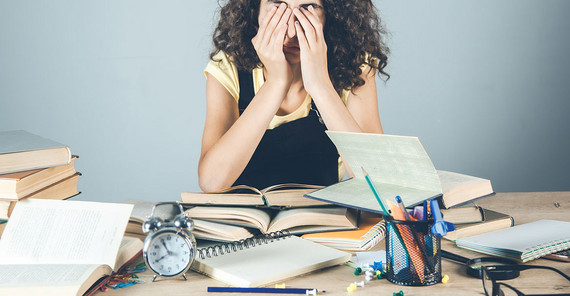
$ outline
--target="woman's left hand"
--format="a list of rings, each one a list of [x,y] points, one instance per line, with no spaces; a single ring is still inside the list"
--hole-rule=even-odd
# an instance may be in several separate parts
[[[328,72],[327,63],[327,47],[324,36],[323,29],[323,24],[319,19],[316,10],[312,5],[307,8],[295,8],[293,11],[297,20],[295,23],[296,33],[299,42],[300,52],[301,68],[304,86],[307,92],[313,97],[319,96],[318,94],[326,92],[328,88],[333,88]]]

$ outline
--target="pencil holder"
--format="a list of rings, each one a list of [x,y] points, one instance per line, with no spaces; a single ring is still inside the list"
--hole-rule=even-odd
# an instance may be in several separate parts
[[[394,220],[385,216],[387,224],[386,249],[387,255],[387,280],[398,285],[413,286],[422,286],[433,285],[441,281],[441,242],[439,237],[431,233],[431,227],[434,221],[433,220],[419,221],[406,221]]]

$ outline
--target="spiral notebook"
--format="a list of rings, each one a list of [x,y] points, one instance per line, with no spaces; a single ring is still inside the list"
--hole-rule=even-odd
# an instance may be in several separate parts
[[[305,234],[301,237],[327,246],[346,251],[364,251],[371,248],[384,239],[386,231],[385,223],[382,218],[372,217],[366,217],[361,220],[359,229],[355,230],[326,232]]]
[[[236,242],[221,244],[198,245],[197,257],[193,264],[191,269],[233,286],[246,287],[255,287],[264,285],[300,275],[324,268],[345,263],[350,260],[351,254],[328,247],[294,236],[283,236],[272,234],[272,239],[262,238],[250,238],[240,243]]]
[[[505,229],[460,239],[456,240],[457,246],[479,252],[487,254],[510,258],[523,262],[529,261],[552,253],[570,248],[570,222],[557,221],[553,220],[541,220],[524,224]]]

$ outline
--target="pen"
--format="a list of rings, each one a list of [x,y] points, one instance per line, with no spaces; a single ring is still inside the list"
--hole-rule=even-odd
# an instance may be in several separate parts
[[[407,221],[411,221],[411,219],[408,212],[407,211],[400,196],[399,195],[395,197],[397,203],[403,213],[405,218]]]
[[[386,216],[390,216],[389,212],[386,208],[381,199],[375,187],[371,181],[368,174],[363,167],[361,167],[364,177],[373,193],[375,197],[382,209],[382,210]]]
[[[317,289],[297,288],[272,288],[240,287],[208,287],[206,292],[212,292],[235,293],[271,293],[294,294],[316,295],[318,291]],[[324,293],[326,291],[320,291]]]
[[[422,243],[414,226],[410,225],[411,232],[415,242],[420,250],[424,260],[426,261],[428,269],[428,272],[431,273],[433,269],[433,265],[426,251],[425,245],[423,244]],[[404,216],[407,222],[412,220],[409,215],[406,209],[400,196],[396,196],[395,198],[398,205],[403,213]]]

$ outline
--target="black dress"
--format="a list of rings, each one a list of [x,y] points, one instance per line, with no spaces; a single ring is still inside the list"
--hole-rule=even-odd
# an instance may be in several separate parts
[[[338,182],[338,160],[339,156],[335,146],[325,133],[326,127],[320,119],[315,104],[311,102],[312,106],[308,116],[282,124],[275,128],[266,131],[245,169],[233,185],[248,185],[260,189],[273,185],[285,183],[297,183],[327,186]],[[254,97],[252,72],[239,71],[238,75],[240,87],[240,91],[238,103],[240,116]]]

